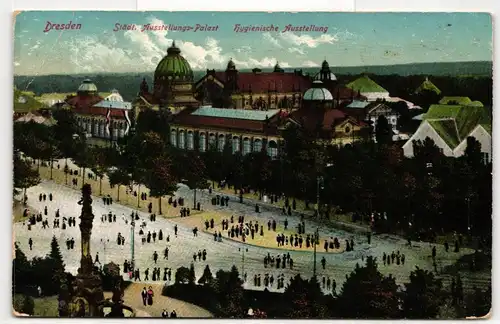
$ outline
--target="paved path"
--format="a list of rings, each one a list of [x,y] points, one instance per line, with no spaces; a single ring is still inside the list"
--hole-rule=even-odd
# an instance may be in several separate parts
[[[133,283],[125,289],[123,300],[125,304],[133,308],[136,313],[136,317],[160,317],[164,309],[170,313],[174,310],[179,318],[210,318],[214,316],[208,311],[196,305],[176,299],[164,296],[161,295],[162,288],[162,284],[149,284]],[[150,285],[154,291],[153,305],[149,306],[144,306],[141,297],[141,292],[144,287],[149,288]],[[105,295],[106,298],[111,297],[111,293]]]
[[[146,268],[160,267],[163,273],[164,267],[173,268],[172,277],[177,268],[194,263],[195,271],[198,278],[202,275],[205,265],[209,265],[213,274],[220,269],[229,270],[232,265],[236,265],[240,271],[247,273],[248,280],[244,288],[264,290],[264,287],[254,287],[252,278],[257,273],[263,277],[266,273],[275,277],[283,273],[287,279],[299,273],[307,278],[313,274],[313,253],[309,251],[289,251],[294,261],[294,269],[264,268],[263,259],[269,252],[273,257],[284,252],[273,249],[251,246],[225,239],[221,242],[214,242],[212,235],[200,232],[197,237],[193,237],[192,225],[179,223],[178,238],[173,233],[174,222],[182,219],[167,219],[158,217],[156,222],[150,222],[147,212],[139,211],[140,218],[146,223],[145,231],[158,232],[161,228],[165,237],[170,234],[170,243],[165,241],[141,244],[138,225],[135,230],[135,251],[136,263],[140,270],[142,279]],[[410,271],[414,270],[416,265],[424,269],[432,270],[431,251],[431,243],[415,243],[413,247],[408,247],[405,240],[393,235],[373,235],[371,245],[367,244],[366,236],[320,225],[319,231],[320,237],[338,237],[341,242],[352,238],[355,243],[354,251],[342,253],[322,253],[322,249],[318,249],[317,258],[317,274],[319,278],[324,276],[336,280],[339,290],[347,275],[354,270],[356,263],[363,263],[367,256],[375,256],[380,262],[383,252],[399,251],[407,256],[405,265],[378,266],[383,274],[392,274],[399,283],[407,282]],[[80,235],[78,227],[70,227],[65,230],[52,228],[55,210],[59,209],[62,217],[79,216],[82,208],[77,203],[81,196],[80,191],[49,181],[44,182],[27,190],[28,202],[33,210],[42,210],[47,205],[50,228],[43,230],[38,223],[30,232],[22,223],[13,224],[15,239],[29,258],[46,255],[50,250],[50,241],[54,234],[59,240],[67,271],[76,273],[80,257]],[[94,196],[93,211],[95,216],[92,234],[91,252],[93,257],[98,251],[101,263],[115,262],[121,266],[125,260],[131,260],[131,227],[124,223],[134,209],[114,203],[110,206],[105,206],[100,198]],[[254,207],[231,200],[228,207],[212,206],[210,202],[212,197],[205,192],[198,192],[197,199],[206,211],[222,212],[230,214],[250,216],[265,224],[270,219],[275,219],[281,225],[287,217],[290,229],[295,228],[300,220],[296,217],[288,217],[274,208],[256,213]],[[460,253],[445,253],[443,247],[438,245],[438,268],[453,263],[460,255],[472,253],[469,249],[461,249]],[[176,196],[185,198],[187,207],[193,205],[193,191],[180,184]],[[117,215],[117,223],[101,222],[100,216],[111,212]],[[207,249],[207,260],[193,262],[193,253]],[[54,193],[55,201],[40,202],[38,198],[39,193]],[[317,226],[312,220],[306,219],[306,233],[312,233]],[[75,250],[66,250],[65,241],[69,238],[75,238]],[[116,245],[116,238],[119,231],[125,239],[125,246]],[[169,260],[163,260],[162,252],[167,245],[169,249]],[[29,237],[33,238],[35,248],[30,252],[27,242]],[[153,263],[152,255],[155,250],[160,256],[158,264]],[[323,256],[326,260],[327,267],[323,270],[319,261]],[[277,291],[272,286],[271,291]]]

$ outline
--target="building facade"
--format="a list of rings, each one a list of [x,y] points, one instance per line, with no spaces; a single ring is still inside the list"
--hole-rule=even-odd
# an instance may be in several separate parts
[[[171,135],[170,140],[171,145],[183,149],[204,152],[211,149],[221,152],[225,149],[230,149],[232,153],[240,152],[244,155],[254,152],[265,151],[272,158],[276,158],[278,154],[278,149],[282,141],[278,131],[278,127],[286,116],[282,110],[254,111],[206,107],[201,107],[193,111],[186,110],[176,115],[170,128]]]
[[[167,54],[158,64],[154,74],[154,83],[151,90],[145,79],[141,83],[137,97],[132,103],[137,113],[145,109],[167,109],[175,113],[187,108],[199,107],[200,103],[193,97],[193,91],[194,75],[189,63],[181,54],[181,50],[176,46],[174,41],[171,46],[167,49]]]
[[[131,103],[125,102],[117,90],[113,90],[111,94],[104,98],[98,94],[96,85],[90,80],[86,79],[79,87],[76,94],[67,97],[62,108],[68,108],[74,111],[77,117],[78,124],[87,135],[97,138],[104,139],[113,141],[124,137],[130,130],[132,123],[131,117],[132,107]]]
[[[199,80],[195,85],[195,97],[204,105],[210,105],[225,108],[247,109],[252,110],[286,109],[288,110],[300,108],[302,97],[302,93],[311,86],[311,79],[307,76],[303,75],[302,70],[296,70],[292,72],[285,72],[277,63],[274,68],[273,72],[264,72],[260,69],[256,68],[249,72],[242,72],[238,71],[234,62],[231,59],[228,63],[225,71],[207,70],[206,75]]]
[[[432,139],[445,156],[454,157],[459,157],[463,155],[467,146],[467,138],[472,137],[479,141],[484,160],[490,163],[492,150],[491,133],[491,116],[486,107],[473,106],[447,105],[436,104],[430,107],[428,112],[422,116],[423,120],[418,129],[403,146],[404,155],[410,157],[414,157],[414,141],[423,141],[427,138]]]

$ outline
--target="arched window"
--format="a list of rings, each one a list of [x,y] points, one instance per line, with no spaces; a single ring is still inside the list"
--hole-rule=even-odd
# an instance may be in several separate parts
[[[206,150],[206,134],[204,133],[200,133],[199,138],[199,149],[201,152],[205,152]]]
[[[209,141],[208,145],[209,149],[215,148],[216,142],[216,138],[215,134],[211,133],[209,136]]]
[[[225,136],[223,135],[219,135],[218,142],[218,151],[221,152],[223,151],[225,143]]]
[[[179,148],[184,149],[185,147],[185,133],[182,129],[179,133]]]
[[[276,158],[278,154],[278,150],[277,143],[274,141],[270,141],[267,146],[268,155],[273,159],[275,159]]]
[[[250,139],[246,137],[243,140],[243,155],[246,155],[250,153],[251,151],[251,146]]]
[[[232,140],[232,150],[233,154],[239,151],[240,151],[240,141],[239,137],[235,136],[234,136]]]
[[[171,133],[171,146],[172,144],[175,148],[177,145],[177,134],[176,130],[172,130]]]
[[[256,139],[254,140],[254,144],[253,151],[256,152],[261,152],[262,148],[262,141],[260,139]]]
[[[192,131],[188,131],[187,136],[187,149],[191,150],[195,149],[194,148],[193,132]]]

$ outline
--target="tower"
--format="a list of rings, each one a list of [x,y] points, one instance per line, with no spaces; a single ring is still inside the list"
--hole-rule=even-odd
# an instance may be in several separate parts
[[[226,86],[231,93],[237,92],[238,88],[238,70],[237,70],[234,62],[230,59],[227,65],[226,72],[225,70],[226,82]]]

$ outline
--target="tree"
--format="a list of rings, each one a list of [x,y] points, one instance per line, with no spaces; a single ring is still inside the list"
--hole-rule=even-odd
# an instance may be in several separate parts
[[[301,278],[300,274],[297,274],[290,282],[285,289],[283,297],[284,300],[288,301],[286,310],[284,315],[288,318],[326,318],[327,310],[324,303],[324,296],[317,280],[314,276],[310,281]]]
[[[51,243],[51,249],[50,253],[48,257],[52,264],[52,268],[53,282],[58,286],[61,281],[65,271],[65,267],[60,249],[59,245],[55,236],[53,236]]]
[[[12,284],[14,293],[27,293],[28,291],[27,287],[29,286],[31,275],[31,264],[28,260],[26,256],[19,247],[17,243],[15,243],[15,257],[13,261],[13,277]]]
[[[165,155],[155,158],[151,163],[151,167],[148,171],[145,182],[148,187],[150,191],[150,196],[158,198],[159,214],[162,215],[161,201],[161,197],[167,195],[172,195],[177,189],[177,185],[178,181],[173,175],[171,163],[169,157]]]
[[[73,157],[73,162],[77,165],[82,169],[82,184],[85,184],[85,177],[86,169],[94,167],[93,166],[94,161],[93,157],[92,152],[86,142],[85,137],[80,137],[75,143],[75,147],[76,149],[75,154]]]
[[[470,316],[481,317],[485,316],[491,311],[492,307],[492,297],[491,284],[487,289],[483,291],[475,286],[473,289],[473,293],[467,295],[466,300],[466,306],[465,313],[466,311],[466,316]]]
[[[214,279],[208,264],[207,264],[205,268],[202,276],[198,281],[199,284],[211,284],[211,283]]]
[[[185,284],[189,283],[190,277],[190,269],[189,269],[186,267],[181,267],[177,269],[175,275],[175,284]]]
[[[120,194],[120,186],[124,185],[125,186],[129,186],[131,182],[131,180],[130,176],[125,170],[117,168],[115,168],[108,174],[109,182],[111,187],[117,186],[117,201],[119,202],[120,197],[119,192]]]
[[[377,122],[375,132],[376,140],[378,144],[388,144],[392,142],[392,130],[385,116],[381,115],[377,118]]]
[[[24,159],[19,156],[19,154],[14,154],[14,195],[17,194],[16,188],[22,188],[25,197],[27,188],[38,185],[41,181],[38,170],[33,170],[28,162]],[[24,196],[23,199],[24,202]]]
[[[433,319],[438,315],[443,296],[441,280],[435,278],[432,272],[420,269],[417,266],[416,270],[411,272],[410,277],[410,282],[405,285],[405,290],[403,302],[403,311],[404,317],[412,319]]]
[[[470,167],[479,167],[482,163],[483,160],[481,150],[481,144],[478,140],[471,136],[470,136],[468,137],[467,138],[467,145],[464,153],[464,157]]]
[[[378,271],[376,261],[373,257],[369,256],[366,261],[366,265],[362,267],[356,266],[355,270],[349,275],[344,283],[340,294],[338,300],[339,305],[340,317],[363,319],[392,319],[397,318],[399,311],[399,306],[397,290],[397,286],[395,280],[392,276],[385,277]]]
[[[190,266],[189,273],[188,284],[190,285],[194,285],[195,283],[196,277],[195,272],[194,265],[192,262]]]
[[[217,296],[218,304],[217,308],[221,314],[224,314],[224,317],[229,317],[240,318],[244,315],[243,300],[243,283],[239,277],[238,269],[233,265],[229,272],[220,270],[216,273],[215,291]]]
[[[196,189],[207,189],[209,185],[208,182],[207,170],[203,161],[196,152],[188,151],[183,154],[179,162],[181,163],[182,167],[179,171],[179,177],[181,181],[193,190],[194,194],[193,209],[196,209]]]

